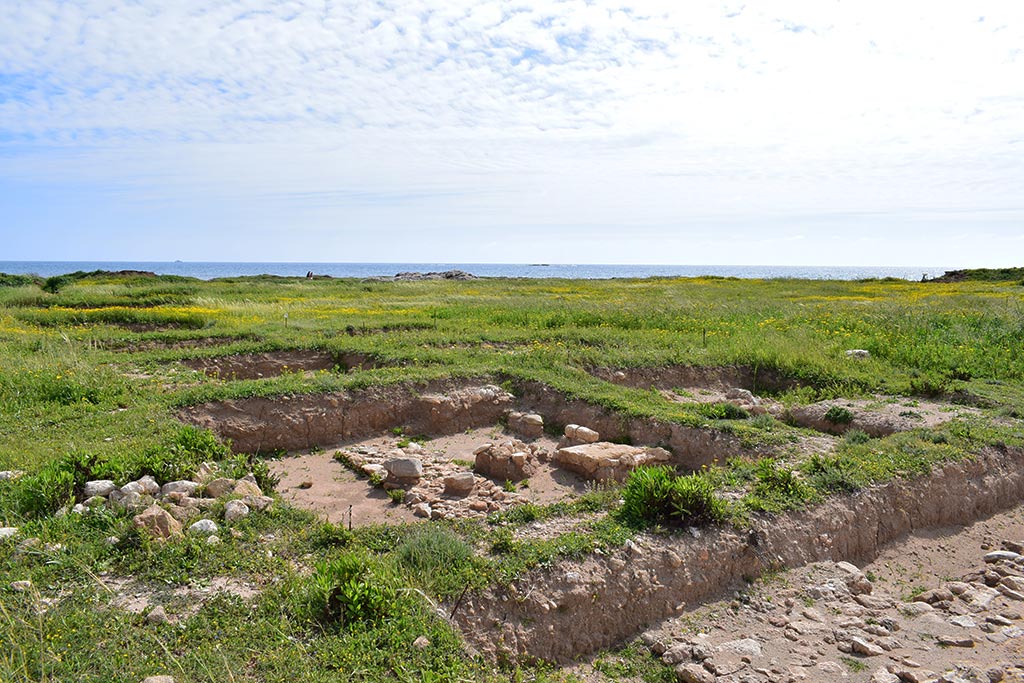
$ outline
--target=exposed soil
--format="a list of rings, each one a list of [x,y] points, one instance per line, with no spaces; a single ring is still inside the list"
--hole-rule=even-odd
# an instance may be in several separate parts
[[[887,544],[915,530],[966,523],[1019,503],[1024,494],[1024,450],[1020,449],[990,450],[974,459],[948,465],[918,479],[895,481],[848,496],[839,496],[811,509],[753,521],[750,530],[740,532],[729,528],[708,529],[666,537],[645,535],[609,556],[595,556],[532,572],[509,587],[492,587],[467,599],[455,617],[467,638],[484,654],[497,658],[529,657],[565,662],[625,640],[662,619],[680,614],[687,604],[696,604],[720,595],[731,587],[737,589],[764,573],[826,560],[868,562],[879,556]]]
[[[106,590],[113,594],[112,605],[116,608],[135,614],[143,614],[158,606],[163,607],[171,621],[188,618],[193,615],[212,597],[218,594],[227,594],[246,600],[254,598],[261,592],[262,588],[254,583],[241,581],[230,577],[216,577],[205,583],[185,586],[172,587],[165,584],[147,583],[139,581],[131,577],[121,576],[100,575],[96,577],[97,582]]]
[[[406,506],[394,504],[383,489],[371,486],[366,477],[359,477],[333,457],[334,451],[292,455],[270,463],[271,472],[281,479],[275,490],[286,501],[298,508],[309,510],[329,522],[347,524],[351,521],[352,526],[363,526],[381,523],[409,523],[417,520]]]
[[[683,388],[724,392],[731,388],[741,388],[756,393],[767,391],[775,393],[799,387],[800,383],[796,380],[785,377],[775,371],[752,368],[747,366],[665,366],[659,367],[611,368],[595,368],[590,371],[594,376],[616,384],[641,389],[673,390]]]
[[[966,526],[939,527],[903,535],[871,562],[859,568],[825,561],[769,577],[725,599],[688,610],[643,634],[643,641],[668,663],[708,676],[707,680],[762,682],[841,679],[857,683],[887,679],[885,672],[901,680],[928,680],[953,670],[965,681],[1024,681],[1024,606],[1019,595],[998,591],[998,572],[1021,576],[1024,565],[984,561],[985,553],[1008,546],[1017,548],[1024,537],[1024,507],[1017,507]],[[577,668],[584,680],[600,680],[588,665]],[[924,591],[950,589],[948,596]],[[924,602],[931,597],[947,597],[947,601]]]
[[[307,450],[344,443],[385,433],[396,427],[403,427],[407,433],[440,436],[497,423],[512,406],[513,396],[493,385],[467,385],[448,381],[415,386],[395,386],[348,393],[287,396],[275,398],[253,398],[204,404],[183,409],[179,415],[184,422],[211,429],[222,438],[231,439],[236,451],[252,453],[283,449],[288,451]]]
[[[138,340],[115,339],[95,341],[95,346],[117,350],[122,350],[132,353],[154,350],[162,350],[192,348],[204,348],[222,346],[244,341],[260,341],[256,336],[218,336],[173,340],[152,340],[148,339]]]
[[[588,490],[589,483],[572,473],[542,461],[526,486],[519,486],[514,493],[503,490],[506,483],[477,475],[474,491],[467,495],[453,496],[445,494],[443,480],[448,475],[473,470],[474,450],[484,443],[494,443],[517,437],[498,425],[432,439],[412,449],[408,444],[401,454],[413,455],[423,462],[424,474],[419,482],[405,488],[409,502],[394,503],[383,488],[374,485],[367,476],[355,473],[336,459],[335,455],[341,453],[347,460],[367,464],[378,464],[396,454],[402,441],[396,436],[380,437],[353,442],[327,452],[302,453],[271,462],[271,470],[282,479],[276,490],[293,505],[313,511],[329,521],[348,523],[350,507],[353,526],[390,522],[409,522],[421,520],[412,513],[413,501],[426,502],[438,516],[468,518],[479,517],[527,502],[546,504],[574,497]],[[554,450],[556,441],[543,436],[531,442],[546,450]]]
[[[292,350],[186,359],[180,362],[184,365],[213,377],[232,380],[256,379],[281,375],[286,372],[304,372],[329,371],[337,368],[343,371],[355,369],[369,369],[376,367],[376,363],[371,357],[364,354],[352,353],[335,354],[324,350]]]
[[[977,413],[975,409],[953,404],[918,399],[878,396],[873,400],[849,400],[845,399],[825,401],[806,406],[793,407],[788,413],[788,418],[797,425],[832,434],[841,434],[851,429],[858,429],[872,436],[885,436],[893,433],[920,428],[930,428],[958,418]],[[850,421],[834,421],[827,418],[828,411],[837,408],[846,410],[851,417]]]

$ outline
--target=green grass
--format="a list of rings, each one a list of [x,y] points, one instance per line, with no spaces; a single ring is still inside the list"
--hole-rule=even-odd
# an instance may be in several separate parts
[[[456,599],[467,588],[513,581],[530,569],[617,548],[645,527],[744,523],[750,516],[779,514],[888,480],[922,474],[988,446],[1024,446],[1020,420],[1024,396],[1024,290],[1017,281],[979,276],[955,283],[758,281],[715,278],[588,281],[506,280],[403,282],[246,277],[207,282],[180,278],[81,273],[49,281],[0,274],[0,469],[25,469],[20,481],[0,481],[0,525],[21,527],[18,539],[0,544],[0,587],[28,578],[35,588],[26,594],[5,590],[0,605],[0,680],[132,681],[165,672],[183,681],[564,680],[567,675],[542,667],[502,669],[465,655],[451,626],[437,617],[431,601]],[[271,482],[265,465],[176,420],[180,407],[222,399],[364,390],[402,383],[416,393],[427,383],[451,378],[495,382],[515,393],[537,383],[624,416],[726,433],[737,446],[726,463],[695,473],[639,474],[624,486],[597,487],[570,501],[516,507],[483,521],[349,529],[323,523],[280,502],[233,525],[216,547],[188,538],[157,544],[134,530],[129,514],[58,515],[88,478],[130,479],[149,472],[164,480],[186,476],[203,460],[217,460],[234,476],[253,469],[266,489]],[[796,447],[811,434],[764,415],[754,417],[729,404],[675,403],[658,392],[673,385],[633,388],[600,380],[594,369],[676,366],[742,367],[755,379],[749,389],[788,405],[883,394],[947,397],[978,411],[937,428],[872,439],[854,429],[836,442],[834,451],[807,457]],[[227,576],[262,588],[252,600],[221,595],[175,625],[156,626],[113,606],[103,578],[130,576],[147,586],[175,589]],[[180,364],[186,358],[305,349],[370,357],[375,367],[237,381],[207,377]],[[671,671],[633,645],[598,657],[593,668],[608,679],[671,680]],[[521,526],[568,517],[572,528],[542,540],[522,535]],[[846,359],[849,347],[870,350],[867,360]],[[17,543],[32,536],[42,544],[18,553]],[[422,634],[431,642],[422,650],[411,645]]]

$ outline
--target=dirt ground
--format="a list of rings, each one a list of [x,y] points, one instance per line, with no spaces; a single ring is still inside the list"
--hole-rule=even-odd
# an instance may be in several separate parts
[[[766,577],[734,596],[694,608],[645,632],[644,641],[666,661],[688,670],[679,679],[720,683],[845,680],[859,682],[936,681],[989,683],[1024,680],[1024,596],[984,585],[984,573],[996,570],[1005,575],[1024,575],[1022,563],[987,562],[985,555],[1024,542],[1024,509],[1024,505],[965,526],[919,531],[889,546],[876,560],[859,568],[860,590],[848,590],[853,568],[831,563],[820,563]],[[591,661],[570,669],[588,682],[607,681]],[[953,599],[929,605],[915,600],[929,595],[925,590],[951,588]]]
[[[313,452],[299,452],[271,463],[272,472],[282,479],[275,490],[292,505],[313,511],[328,521],[348,524],[350,511],[352,526],[380,523],[396,523],[421,521],[406,504],[394,504],[384,489],[373,486],[367,477],[356,474],[335,458],[337,452],[359,454],[387,454],[399,449],[402,437],[389,435],[347,443],[325,451]],[[425,467],[424,484],[445,474],[472,470],[475,449],[482,444],[522,437],[509,433],[500,426],[466,431],[425,441],[416,456],[422,459]],[[521,483],[507,502],[519,501],[547,504],[579,495],[587,490],[588,483],[577,475],[542,461],[524,487]],[[558,442],[545,436],[527,441],[553,453]],[[506,482],[490,481],[494,486],[504,487]]]

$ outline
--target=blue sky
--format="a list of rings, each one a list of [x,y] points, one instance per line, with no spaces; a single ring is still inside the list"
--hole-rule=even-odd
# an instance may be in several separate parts
[[[386,261],[998,266],[1024,263],[1024,2],[1005,0],[960,3],[816,0],[761,3],[642,0],[597,1],[265,0],[2,0],[0,15],[0,260]]]

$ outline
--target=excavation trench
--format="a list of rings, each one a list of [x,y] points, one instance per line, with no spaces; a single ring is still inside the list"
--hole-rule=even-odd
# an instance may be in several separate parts
[[[222,356],[191,358],[180,361],[183,365],[211,376],[224,379],[241,380],[278,376],[286,372],[303,372],[330,371],[336,368],[346,372],[353,369],[371,369],[378,366],[375,360],[366,354],[354,353],[337,353],[315,350],[289,350],[247,354],[235,354]]]
[[[765,572],[826,560],[864,563],[875,558],[885,545],[915,530],[968,523],[1021,502],[1024,497],[1024,448],[987,449],[972,459],[946,465],[916,479],[895,481],[847,496],[838,496],[810,509],[753,521],[751,529],[740,532],[729,528],[703,529],[697,537],[684,533],[670,538],[646,536],[611,554],[564,562],[554,567],[531,572],[509,586],[495,586],[466,598],[453,615],[468,643],[492,660],[536,659],[566,663],[629,639],[657,622],[681,613],[682,607],[719,597]]]
[[[230,439],[235,450],[248,453],[321,448],[379,435],[399,426],[407,433],[440,436],[496,424],[512,410],[540,413],[550,429],[559,429],[567,424],[582,424],[598,431],[604,440],[627,441],[635,445],[663,446],[672,452],[676,466],[692,469],[744,452],[738,438],[723,432],[648,419],[626,417],[578,399],[572,399],[542,383],[524,382],[518,385],[514,396],[495,386],[477,382],[460,382],[447,380],[413,386],[400,385],[340,393],[247,398],[202,404],[185,408],[178,414],[184,422],[211,429],[223,439]]]
[[[602,367],[591,369],[590,373],[596,377],[612,383],[639,389],[655,389],[669,390],[680,387],[696,387],[722,391],[732,388],[741,388],[756,393],[766,391],[776,393],[800,387],[801,383],[774,370],[760,369],[747,366],[695,366],[674,365],[658,367],[610,368]]]

